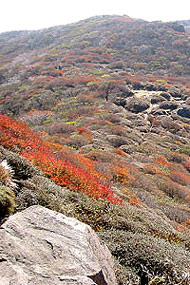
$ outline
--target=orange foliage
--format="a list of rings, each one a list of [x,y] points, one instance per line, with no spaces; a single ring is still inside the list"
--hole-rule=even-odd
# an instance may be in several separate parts
[[[79,128],[77,128],[77,130],[79,133],[80,134],[86,134],[91,135],[91,131],[85,128],[81,127]]]
[[[184,165],[184,166],[188,171],[189,173],[190,171],[190,161],[188,160],[189,161],[185,161],[183,165]]]
[[[183,123],[183,125],[186,131],[189,131],[190,129],[190,124],[188,123]]]
[[[85,128],[80,127],[82,128],[77,128],[77,130],[79,134],[80,135],[81,135],[86,138],[89,142],[92,142],[92,138],[93,140],[92,136],[91,131]]]
[[[190,219],[186,220],[186,221],[181,223],[182,225],[190,229]]]
[[[5,99],[0,100],[0,104],[6,103],[5,102],[9,99],[5,98],[3,98]]]
[[[141,201],[140,202],[136,194],[132,192],[127,188],[123,188],[122,191],[122,192],[126,194],[127,201],[131,204],[134,205],[138,205],[142,204]]]
[[[112,181],[115,183],[128,184],[132,182],[133,180],[134,182],[135,177],[129,173],[126,169],[127,168],[123,168],[118,166],[111,166],[110,169],[113,175]]]
[[[164,155],[158,154],[156,159],[156,163],[160,166],[169,167],[171,167],[171,165],[168,161],[166,157]]]
[[[187,219],[186,221],[179,223],[176,225],[176,229],[180,232],[183,232],[190,229],[190,219]]]
[[[60,75],[64,75],[64,72],[61,70],[55,70],[56,73]]]
[[[40,110],[33,109],[31,110],[26,114],[29,115],[34,114],[32,115],[37,114],[37,115],[44,114],[52,114],[53,112],[49,110],[42,110],[44,111]]]
[[[93,169],[93,165],[88,165],[89,161],[81,158],[83,161],[83,163],[87,162],[87,166],[82,168],[79,166],[75,165],[70,161],[63,156],[65,150],[63,147],[61,154],[55,153],[52,148],[35,134],[30,129],[25,123],[17,122],[10,118],[4,115],[0,115],[0,142],[3,146],[14,150],[16,147],[20,154],[42,170],[48,176],[59,185],[64,186],[72,190],[81,191],[96,198],[105,198],[110,201],[114,203],[122,203],[122,201],[115,197],[109,186],[101,182],[101,174],[97,172],[91,173],[88,169]],[[61,146],[53,145],[54,149]]]
[[[114,154],[115,153],[119,155],[124,157],[128,155],[123,151],[123,150],[119,148],[115,148],[114,150]]]
[[[185,174],[186,173],[183,173],[179,171],[171,171],[170,173],[170,177],[173,181],[185,186],[190,184],[190,176]]]
[[[174,86],[172,85],[167,83],[163,85],[165,86],[164,87],[172,88]]]

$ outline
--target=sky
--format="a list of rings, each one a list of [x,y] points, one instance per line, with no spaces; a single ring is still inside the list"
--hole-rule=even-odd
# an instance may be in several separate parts
[[[172,0],[50,0],[1,0],[0,7],[0,33],[3,32],[17,30],[35,30],[58,25],[63,25],[76,22],[96,15],[127,15],[134,18],[139,18],[150,21],[154,21],[158,20],[165,21],[186,20],[190,20],[190,0],[182,0],[178,1]]]

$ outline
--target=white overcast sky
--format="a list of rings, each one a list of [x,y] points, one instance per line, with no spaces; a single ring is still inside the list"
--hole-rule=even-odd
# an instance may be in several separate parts
[[[75,22],[96,15],[109,15],[115,14],[122,15],[127,15],[131,17],[144,19],[149,21],[158,20],[167,21],[182,20],[190,20],[190,0],[133,0],[51,0],[0,0],[0,33],[2,32],[16,30],[29,30],[45,28],[58,25],[62,25]]]

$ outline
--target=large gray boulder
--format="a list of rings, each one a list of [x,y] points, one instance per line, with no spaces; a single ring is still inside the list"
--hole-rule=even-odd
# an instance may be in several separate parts
[[[32,206],[25,210],[10,217],[0,228],[0,285],[35,285],[39,284],[56,285],[63,284],[108,285],[112,285],[117,284],[114,273],[112,256],[107,248],[99,239],[93,230],[87,225],[73,218],[69,218],[63,215],[40,206]]]

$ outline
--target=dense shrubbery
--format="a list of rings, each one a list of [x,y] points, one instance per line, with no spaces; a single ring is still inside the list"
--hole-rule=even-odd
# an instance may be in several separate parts
[[[22,210],[34,204],[39,204],[51,209],[76,218],[90,225],[107,244],[116,260],[116,272],[118,284],[140,284],[145,276],[152,282],[157,279],[162,280],[163,284],[175,284],[175,282],[189,282],[188,265],[186,261],[189,257],[188,247],[190,248],[189,241],[182,232],[176,231],[173,223],[168,219],[164,215],[160,216],[160,210],[156,209],[152,210],[142,205],[138,206],[126,202],[125,206],[121,206],[102,199],[96,200],[84,194],[74,191],[70,191],[57,185],[52,181],[36,172],[31,167],[30,176],[22,178],[21,173],[24,173],[24,168],[29,167],[28,162],[24,159],[7,150],[1,148],[0,153],[1,158],[6,157],[9,162],[15,160],[15,165],[13,177],[19,177],[17,181],[17,188],[14,190],[16,198],[16,210]],[[14,208],[14,196],[4,185],[1,189],[6,193],[8,199],[6,214],[10,214]],[[20,165],[20,170],[17,171],[16,165]],[[179,228],[185,226],[179,224]]]
[[[1,132],[0,137],[0,141],[2,145],[10,149],[14,149],[18,150],[21,155],[26,158],[43,171],[47,175],[58,184],[62,186],[66,186],[72,190],[81,191],[90,195],[92,195],[96,198],[100,198],[107,199],[113,202],[121,203],[121,201],[115,197],[109,186],[103,184],[99,178],[102,175],[97,173],[95,175],[91,172],[84,168],[79,167],[73,164],[68,160],[64,159],[64,152],[61,156],[55,154],[51,148],[36,135],[30,130],[28,126],[22,123],[17,122],[1,114],[0,119],[0,128]],[[93,170],[93,164],[89,161]]]

